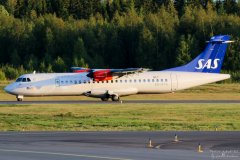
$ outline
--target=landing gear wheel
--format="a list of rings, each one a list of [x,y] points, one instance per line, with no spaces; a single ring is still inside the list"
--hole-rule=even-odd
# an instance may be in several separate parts
[[[17,100],[18,101],[23,101],[24,96],[22,95],[18,95],[16,96]]]
[[[101,98],[102,101],[108,101],[108,98]]]
[[[21,98],[17,98],[17,101],[23,101],[23,99]]]
[[[114,95],[111,97],[112,101],[119,101],[120,100],[119,96],[115,95]]]

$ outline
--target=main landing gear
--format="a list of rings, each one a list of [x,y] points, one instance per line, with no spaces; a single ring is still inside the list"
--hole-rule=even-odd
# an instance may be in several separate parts
[[[114,95],[111,97],[112,101],[119,101],[120,100],[119,96],[115,95]]]
[[[119,96],[115,95],[111,95],[113,96],[101,98],[102,101],[108,101],[109,99],[110,97],[112,101],[119,101],[120,100]]]
[[[101,98],[102,101],[108,101],[110,99],[108,98]]]
[[[24,96],[22,95],[18,95],[16,96],[17,100],[18,101],[23,101]]]

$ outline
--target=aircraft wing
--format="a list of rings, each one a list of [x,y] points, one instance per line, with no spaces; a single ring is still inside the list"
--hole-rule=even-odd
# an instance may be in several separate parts
[[[134,74],[146,71],[150,70],[149,69],[139,68],[129,68],[125,69],[110,69],[94,70],[90,71],[89,74],[87,74],[88,77],[93,78],[93,80],[97,81],[110,80],[116,79],[125,75]]]
[[[91,70],[89,68],[79,67],[71,67],[71,70],[75,73],[89,72]]]
[[[87,72],[87,77],[91,78],[96,81],[110,80],[118,78],[123,76],[126,75],[139,73],[149,71],[149,69],[143,68],[135,68],[117,69],[93,69],[78,67],[74,67],[70,68],[72,69],[74,73],[78,73]]]
[[[127,68],[125,69],[110,69],[111,73],[119,74],[118,73],[120,74],[124,74],[133,73],[131,74],[135,73],[147,71],[149,71],[149,69],[143,68]]]

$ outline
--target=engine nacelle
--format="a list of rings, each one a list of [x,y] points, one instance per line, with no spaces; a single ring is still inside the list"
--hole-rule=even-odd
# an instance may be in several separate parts
[[[104,70],[99,70],[89,73],[87,76],[94,79],[96,81],[97,81],[112,80],[113,78],[112,74],[110,70],[111,69],[108,69]]]

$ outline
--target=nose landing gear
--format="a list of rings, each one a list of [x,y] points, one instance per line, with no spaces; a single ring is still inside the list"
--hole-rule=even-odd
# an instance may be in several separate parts
[[[18,101],[23,101],[24,96],[22,95],[18,95],[16,96],[17,100]]]

